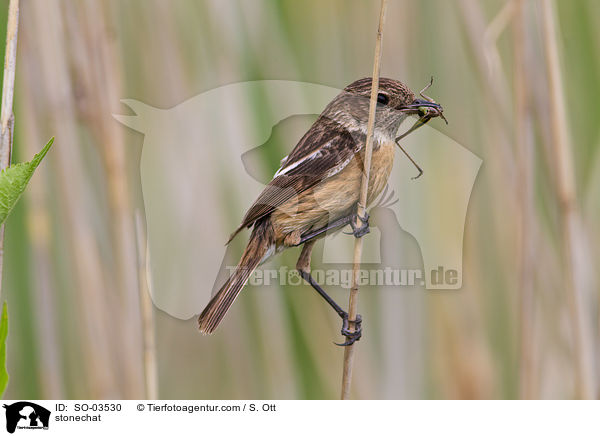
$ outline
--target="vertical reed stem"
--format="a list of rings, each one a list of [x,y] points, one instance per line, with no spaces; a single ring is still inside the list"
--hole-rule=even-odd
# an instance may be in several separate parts
[[[515,128],[515,151],[518,163],[517,167],[521,188],[519,192],[520,229],[519,233],[520,247],[519,263],[520,267],[519,288],[519,336],[520,340],[519,365],[519,399],[532,399],[536,397],[534,374],[535,365],[534,358],[535,303],[534,294],[534,240],[535,228],[533,224],[533,181],[534,173],[532,144],[527,137],[530,120],[530,109],[526,75],[524,0],[516,0],[515,5],[513,28],[514,40],[513,48],[514,52],[514,68],[513,68],[515,104],[514,122]]]
[[[2,100],[0,112],[0,170],[3,170],[9,166],[13,140],[13,129],[14,125],[13,110],[14,87],[16,64],[16,59],[19,15],[19,0],[10,0],[8,14],[6,45],[2,94]],[[4,223],[0,228],[0,294],[1,292],[3,256]]]
[[[147,265],[148,265],[147,248],[142,227],[142,220],[140,211],[137,212],[135,217],[138,261],[139,285],[139,296],[142,315],[143,349],[144,359],[145,387],[146,399],[151,400],[158,400],[158,376],[156,352],[156,345],[154,328],[153,305],[150,294]]]
[[[373,139],[376,105],[379,83],[379,75],[381,60],[381,52],[387,0],[382,0],[381,4],[379,22],[376,40],[373,70],[368,122],[365,148],[364,171],[362,176],[360,193],[357,211],[358,216],[365,216],[366,209],[367,195],[372,155]],[[348,312],[350,321],[356,320],[358,301],[358,280],[360,271],[362,252],[362,237],[355,240],[353,264],[352,284],[349,299],[349,308]],[[349,399],[354,358],[355,344],[345,346],[342,384],[341,399]],[[357,226],[361,225],[361,221],[357,218]],[[350,329],[354,328],[353,323],[350,322]]]
[[[578,398],[585,399],[592,398],[594,387],[592,342],[586,329],[588,325],[586,313],[583,307],[583,285],[574,270],[575,260],[581,249],[581,221],[576,201],[576,186],[569,133],[559,55],[554,4],[551,0],[542,0],[543,35],[550,96],[550,125],[552,130],[554,161],[556,168],[557,197],[561,216],[561,228],[563,245],[565,288],[574,347],[575,365],[575,393]]]

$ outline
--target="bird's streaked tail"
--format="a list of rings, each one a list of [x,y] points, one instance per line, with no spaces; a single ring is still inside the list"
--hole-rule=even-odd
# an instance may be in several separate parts
[[[218,292],[213,297],[200,315],[198,321],[200,331],[205,334],[212,334],[218,326],[257,266],[264,261],[265,256],[273,249],[275,244],[273,232],[269,218],[265,218],[259,222],[256,222],[253,229],[247,246],[234,272]]]

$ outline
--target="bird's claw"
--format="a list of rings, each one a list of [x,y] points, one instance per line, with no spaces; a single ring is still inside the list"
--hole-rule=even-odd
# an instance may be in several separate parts
[[[362,334],[362,319],[361,315],[357,314],[356,319],[352,321],[348,319],[348,315],[346,312],[345,315],[342,317],[343,321],[341,332],[342,335],[348,339],[343,343],[335,343],[335,345],[342,346],[348,346],[353,344],[361,338]],[[354,324],[354,329],[352,332],[349,327],[350,323]]]
[[[349,235],[353,235],[357,238],[359,238],[369,233],[370,233],[369,220],[369,215],[365,210],[365,216],[361,217],[358,213],[355,213],[350,221],[350,225],[352,229],[352,232],[343,232]],[[357,226],[356,221],[356,217],[363,223],[359,226]]]

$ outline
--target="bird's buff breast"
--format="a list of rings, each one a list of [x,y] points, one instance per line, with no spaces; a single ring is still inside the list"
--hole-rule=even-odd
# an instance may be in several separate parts
[[[358,200],[362,175],[362,161],[354,157],[341,172],[325,180],[283,204],[272,213],[272,221],[277,245],[292,245],[298,239],[301,234],[326,226],[328,222],[332,221],[351,212]],[[395,145],[393,141],[389,141],[375,147],[373,151],[367,198],[367,205],[374,201],[385,187],[392,169],[395,150]],[[365,157],[363,152],[360,157]]]

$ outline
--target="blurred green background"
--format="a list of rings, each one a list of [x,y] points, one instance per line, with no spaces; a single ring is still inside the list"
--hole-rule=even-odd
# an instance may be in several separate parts
[[[27,192],[6,225],[3,289],[9,308],[8,369],[11,377],[5,398],[56,399],[142,398],[155,395],[145,374],[155,355],[159,398],[237,399],[241,398],[328,399],[339,396],[343,350],[331,345],[340,324],[309,289],[246,290],[215,337],[198,335],[195,320],[181,321],[154,309],[151,330],[143,327],[134,213],[142,207],[138,165],[144,136],[120,125],[110,114],[127,112],[118,100],[131,97],[167,109],[201,92],[238,81],[280,79],[312,82],[340,88],[371,73],[379,2],[353,0],[249,1],[85,1],[23,0],[21,6],[16,85],[14,162],[30,159],[52,135],[56,144],[33,178]],[[399,79],[418,91],[432,75],[437,79],[430,93],[443,106],[451,124],[435,126],[484,160],[472,194],[465,231],[463,288],[458,291],[399,290],[412,293],[398,308],[385,305],[390,289],[371,289],[360,294],[359,311],[370,321],[355,362],[353,397],[365,399],[428,398],[566,398],[598,396],[598,301],[600,229],[600,80],[600,2],[593,0],[554,1],[390,0],[383,46],[382,76]],[[265,154],[265,178],[294,143]],[[248,204],[230,205],[220,213],[233,227]],[[156,350],[144,356],[144,333],[155,336]],[[296,253],[287,253],[275,263],[293,267]],[[5,35],[7,1],[0,14],[0,34]],[[249,117],[268,111],[258,100]],[[345,291],[334,290],[336,299],[346,302]],[[385,311],[388,322],[376,322]]]

